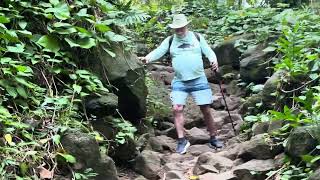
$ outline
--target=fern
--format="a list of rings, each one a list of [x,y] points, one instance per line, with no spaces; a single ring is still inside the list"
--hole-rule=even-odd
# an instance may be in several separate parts
[[[133,10],[133,9],[129,11],[125,14],[125,18],[124,16],[123,19],[122,18],[124,24],[128,26],[135,25],[139,24],[146,21],[146,20],[151,17],[146,13],[141,11]]]

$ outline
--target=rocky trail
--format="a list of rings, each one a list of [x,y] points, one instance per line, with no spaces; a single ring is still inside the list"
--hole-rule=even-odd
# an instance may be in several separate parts
[[[189,97],[184,113],[185,117],[185,128],[186,136],[191,144],[186,154],[182,155],[175,153],[176,143],[176,133],[174,128],[172,116],[169,114],[164,118],[162,114],[162,120],[155,131],[155,136],[149,138],[142,150],[135,160],[134,170],[143,176],[132,175],[131,177],[126,176],[120,177],[121,180],[130,179],[141,180],[145,179],[180,180],[198,179],[203,180],[229,180],[233,179],[246,180],[266,179],[265,172],[274,169],[277,165],[277,158],[282,156],[274,157],[283,151],[281,146],[276,145],[271,141],[267,141],[265,133],[280,126],[276,124],[268,124],[263,126],[255,127],[253,135],[245,134],[239,134],[241,125],[243,124],[242,116],[239,112],[241,105],[241,98],[242,92],[235,79],[237,71],[234,75],[229,75],[230,79],[225,82],[222,86],[229,110],[237,132],[234,132],[230,120],[218,83],[214,78],[208,69],[206,73],[214,94],[215,99],[212,105],[212,112],[217,129],[218,138],[224,141],[225,147],[221,149],[213,149],[209,147],[208,142],[209,137],[199,108],[193,102]],[[152,65],[150,68],[152,76],[157,81],[162,82],[155,92],[149,93],[155,93],[166,103],[170,103],[168,97],[170,82],[173,77],[172,70],[168,67],[160,65]]]

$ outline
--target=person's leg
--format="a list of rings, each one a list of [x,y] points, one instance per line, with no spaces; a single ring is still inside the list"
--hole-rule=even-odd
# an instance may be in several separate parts
[[[183,138],[184,136],[184,120],[183,111],[184,105],[176,104],[177,105],[173,105],[174,122],[177,133],[178,138]]]
[[[200,105],[200,109],[203,115],[204,119],[206,125],[210,136],[216,136],[217,134],[217,130],[215,125],[214,124],[213,115],[212,117],[211,109],[209,105]]]
[[[172,91],[171,94],[171,98],[173,106],[172,107],[174,118],[174,122],[178,138],[178,142],[176,152],[182,154],[186,153],[187,149],[190,145],[189,141],[184,137],[184,120],[183,111],[185,102],[188,96],[188,93],[181,91]]]
[[[191,93],[197,105],[199,106],[204,118],[205,123],[210,136],[210,146],[217,148],[222,148],[223,146],[223,142],[219,141],[221,140],[216,139],[217,131],[217,129],[215,125],[211,110],[210,105],[212,102],[213,98],[211,89],[207,89],[203,90],[195,91]]]

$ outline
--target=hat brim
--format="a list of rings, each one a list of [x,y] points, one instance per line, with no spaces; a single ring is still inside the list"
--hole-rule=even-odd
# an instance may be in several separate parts
[[[184,27],[190,23],[192,21],[188,21],[188,22],[181,24],[169,24],[168,26],[173,29],[176,29]]]

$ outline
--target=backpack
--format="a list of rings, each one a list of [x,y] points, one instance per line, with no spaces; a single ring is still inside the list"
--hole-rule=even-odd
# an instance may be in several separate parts
[[[169,41],[169,45],[168,52],[170,55],[170,50],[173,39],[173,35],[171,35]],[[200,42],[200,37],[199,33],[193,32],[199,42]],[[202,52],[202,51],[201,50],[201,52]],[[171,55],[170,56],[171,58]]]

